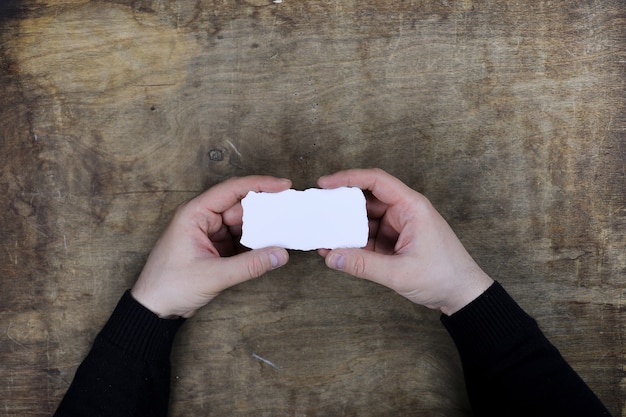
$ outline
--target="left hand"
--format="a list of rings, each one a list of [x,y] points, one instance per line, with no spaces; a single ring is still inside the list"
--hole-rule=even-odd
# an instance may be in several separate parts
[[[287,264],[288,254],[284,248],[272,247],[239,253],[238,241],[241,234],[242,216],[241,200],[249,191],[278,192],[290,188],[291,180],[263,176],[252,176],[230,179],[209,189],[197,197],[179,206],[168,227],[153,249],[131,293],[137,301],[161,317],[190,317],[225,289],[261,275],[270,270]]]

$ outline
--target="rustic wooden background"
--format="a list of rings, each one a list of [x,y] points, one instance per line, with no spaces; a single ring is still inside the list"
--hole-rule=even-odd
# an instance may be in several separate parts
[[[124,290],[130,286],[176,205],[228,176],[261,173],[293,178],[296,188],[313,187],[318,176],[348,167],[382,167],[427,195],[442,212],[479,263],[514,295],[615,415],[626,417],[626,0],[487,1],[461,0],[282,0],[193,0],[2,0],[0,17],[0,415],[43,416],[53,412],[93,339]],[[457,352],[434,312],[414,305],[384,288],[328,271],[317,254],[297,252],[288,267],[225,292],[187,324],[179,335],[173,356],[172,416],[465,416],[470,414]]]

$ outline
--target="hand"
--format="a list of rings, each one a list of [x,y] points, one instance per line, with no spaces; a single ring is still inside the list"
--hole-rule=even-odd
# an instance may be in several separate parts
[[[336,188],[342,186],[355,186],[367,191],[367,207],[370,231],[369,241],[365,249],[340,249],[319,251],[330,268],[344,271],[352,275],[379,283],[392,289],[415,303],[440,310],[445,314],[450,315],[459,310],[484,292],[494,282],[480,268],[467,252],[447,223],[424,196],[411,189],[395,177],[379,169],[344,171],[320,178],[317,184],[323,188]]]
[[[278,192],[290,188],[292,181],[270,177],[252,176],[231,179],[212,187],[197,197],[179,206],[170,224],[153,249],[131,293],[137,301],[161,317],[189,317],[219,294],[224,289],[259,276],[268,271],[283,265],[288,262],[288,252],[284,249],[275,247],[243,252],[238,242],[241,234],[242,212],[240,201],[250,191]]]

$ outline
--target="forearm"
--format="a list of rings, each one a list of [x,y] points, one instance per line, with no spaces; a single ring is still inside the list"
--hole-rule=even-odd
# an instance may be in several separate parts
[[[169,355],[174,337],[183,320],[169,320],[161,319],[134,300],[128,291],[123,296],[109,320],[97,337],[90,352],[76,372],[74,379],[56,413],[56,417],[76,416],[166,416],[169,401],[170,369]]]
[[[471,405],[478,416],[553,416],[557,415],[578,416],[609,416],[608,412],[595,395],[563,358],[559,352],[545,337],[534,320],[522,310],[498,283],[494,283],[485,293],[452,316],[442,316],[442,320],[458,347],[462,362]]]

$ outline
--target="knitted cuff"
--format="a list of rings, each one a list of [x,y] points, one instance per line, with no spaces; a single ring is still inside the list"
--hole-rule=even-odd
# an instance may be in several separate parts
[[[130,291],[126,291],[118,303],[114,311],[98,336],[96,342],[107,342],[114,345],[133,357],[147,361],[157,360],[165,355],[169,357],[176,332],[186,319],[162,319],[135,300],[130,293]]]
[[[482,352],[486,354],[504,340],[513,340],[520,337],[520,329],[524,328],[524,333],[529,329],[538,330],[535,320],[526,313],[520,307],[498,282],[494,282],[484,293],[462,309],[450,316],[441,315],[441,320],[456,344],[459,350],[478,353]]]

